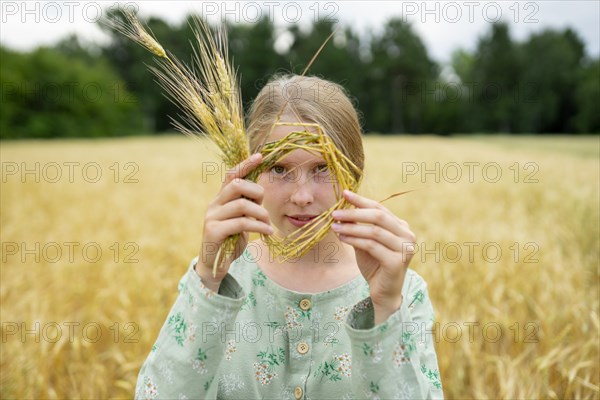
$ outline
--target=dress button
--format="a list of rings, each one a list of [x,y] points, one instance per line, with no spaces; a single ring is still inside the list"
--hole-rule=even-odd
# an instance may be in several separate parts
[[[302,398],[303,392],[302,388],[299,386],[298,386],[294,389],[294,393],[295,399],[297,399],[298,400]]]
[[[311,307],[311,301],[308,299],[302,299],[299,304],[301,309],[305,311],[308,311]]]
[[[303,342],[299,342],[301,343],[298,343],[297,348],[298,353],[302,354],[306,354],[308,352],[309,348],[308,344]]]

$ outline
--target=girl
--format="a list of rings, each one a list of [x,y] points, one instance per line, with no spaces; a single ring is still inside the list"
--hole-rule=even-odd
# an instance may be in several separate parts
[[[254,182],[242,179],[263,160],[258,152],[229,171],[221,188],[206,212],[200,256],[193,259],[179,286],[180,293],[139,375],[136,391],[136,398],[284,399],[419,398],[442,398],[443,394],[432,337],[433,312],[424,280],[408,266],[416,239],[409,226],[378,202],[349,191],[343,191],[344,198],[356,208],[334,211],[335,223],[325,237],[307,253],[281,264],[273,260],[263,239],[248,242],[248,232],[286,237],[328,209],[338,200],[324,158],[304,150],[294,150]],[[318,78],[292,75],[274,79],[258,94],[249,113],[247,132],[251,150],[256,151],[262,143],[279,140],[299,127],[280,126],[270,130],[283,106],[280,122],[318,123],[341,152],[362,170],[364,161],[361,133],[356,111],[342,87]],[[235,253],[213,277],[212,268],[218,247],[229,235],[242,234]]]

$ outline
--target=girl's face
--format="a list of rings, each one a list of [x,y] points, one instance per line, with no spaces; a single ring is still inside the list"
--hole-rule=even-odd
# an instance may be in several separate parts
[[[281,235],[286,236],[299,229],[313,218],[326,211],[338,201],[332,183],[336,177],[330,174],[325,160],[318,154],[299,149],[289,153],[269,170],[265,171],[259,178],[257,183],[264,187],[264,196],[262,205],[268,212],[273,226]],[[281,139],[291,132],[300,130],[305,128],[297,126],[277,126],[273,131],[267,142],[276,141]]]

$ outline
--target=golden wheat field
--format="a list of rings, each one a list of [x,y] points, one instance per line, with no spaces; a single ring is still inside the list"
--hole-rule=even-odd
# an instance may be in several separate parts
[[[402,190],[422,189],[387,201],[383,204],[408,221],[417,236],[418,251],[410,265],[428,281],[436,316],[435,340],[444,392],[447,398],[577,398],[600,399],[599,234],[600,137],[569,138],[457,137],[365,137],[367,174],[360,193],[379,200]],[[177,295],[177,283],[200,246],[204,210],[221,185],[221,168],[213,146],[181,136],[124,139],[2,142],[1,225],[2,258],[1,279],[1,398],[132,398],[137,374]]]

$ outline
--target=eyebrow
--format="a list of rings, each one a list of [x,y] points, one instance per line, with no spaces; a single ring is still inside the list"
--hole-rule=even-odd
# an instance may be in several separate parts
[[[275,163],[275,165],[281,165],[288,166],[292,164],[297,167],[303,165],[309,164],[310,166],[322,164],[327,164],[326,160],[322,159],[315,159],[306,161],[302,163],[299,163],[284,159]]]

